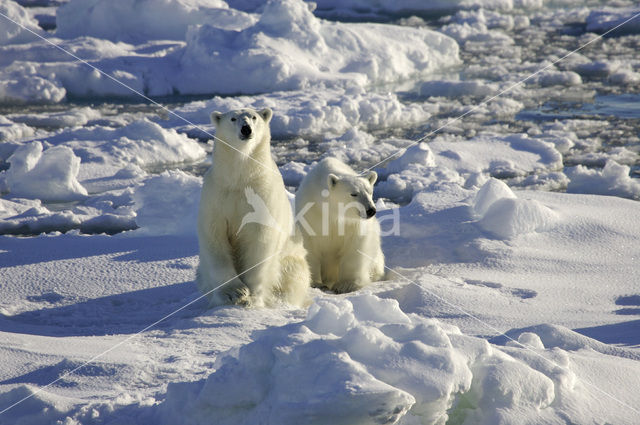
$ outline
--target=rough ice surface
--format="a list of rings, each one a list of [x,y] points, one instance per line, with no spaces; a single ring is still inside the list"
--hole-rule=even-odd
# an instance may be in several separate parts
[[[35,135],[35,129],[23,123],[18,123],[14,122],[3,116],[0,116],[0,141],[11,140],[18,140],[26,138]]]
[[[433,153],[428,144],[424,143],[418,143],[409,147],[399,156],[388,163],[384,169],[384,174],[391,174],[400,172],[413,164],[428,167],[436,167],[436,161]]]
[[[175,109],[175,113],[180,117],[169,116],[168,122],[161,122],[162,125],[185,127],[185,131],[200,136],[208,137],[202,131],[215,132],[210,125],[210,113],[215,110],[222,111],[237,109],[243,107],[250,107],[257,109],[268,107],[275,112],[270,124],[273,137],[284,137],[328,134],[339,135],[349,130],[360,128],[370,130],[409,124],[416,124],[428,119],[435,108],[430,105],[410,104],[402,103],[396,94],[370,92],[358,86],[351,86],[346,89],[336,88],[310,92],[302,91],[277,92],[260,95],[231,97],[216,97],[207,101],[196,101]]]
[[[206,25],[191,28],[187,35],[187,46],[179,64],[185,71],[179,76],[174,86],[181,93],[213,93],[231,94],[301,89],[319,81],[331,86],[348,82],[360,85],[395,81],[435,71],[443,67],[457,64],[457,43],[441,34],[427,30],[371,24],[354,24],[332,23],[318,20],[301,0],[281,0],[267,3],[257,23],[241,31],[230,31]],[[243,81],[238,81],[237,74],[245,75]]]
[[[24,67],[19,65],[17,66],[9,66],[0,72],[2,79],[0,82],[0,104],[7,103],[35,102],[50,103],[56,103],[62,101],[65,97],[67,92],[65,88],[55,81],[51,81],[42,75],[35,71],[33,67]]]
[[[357,424],[378,423],[406,423],[439,424],[451,421],[458,423],[525,423],[529,420],[562,421],[564,413],[589,400],[576,389],[574,366],[561,359],[570,355],[562,349],[547,350],[536,333],[524,332],[511,342],[509,351],[489,344],[484,340],[463,335],[458,328],[434,320],[404,313],[396,300],[380,298],[371,293],[340,299],[322,299],[313,303],[304,321],[260,332],[256,339],[220,361],[215,372],[202,381],[170,385],[164,402],[159,407],[163,423],[207,424],[212,422],[228,424],[269,422],[282,424],[315,423]]]
[[[578,73],[571,71],[555,71],[544,71],[537,74],[529,81],[536,83],[543,87],[563,85],[564,86],[576,86],[582,84],[582,79]]]
[[[640,8],[628,8],[624,9],[616,8],[603,8],[605,9],[591,11],[587,19],[587,31],[599,33],[604,33],[610,31],[617,35],[626,34],[635,34],[640,33],[640,15]],[[614,28],[619,27],[619,29]]]
[[[0,102],[33,101],[56,103],[71,95],[78,97],[103,96],[137,96],[128,88],[150,95],[259,93],[280,90],[306,89],[311,85],[342,86],[349,84],[365,86],[425,75],[459,63],[457,44],[447,36],[427,29],[373,24],[332,23],[316,18],[302,0],[274,0],[267,3],[259,15],[255,16],[230,8],[225,2],[126,0],[72,1],[58,9],[59,24],[55,36],[62,49],[70,51],[94,67],[74,60],[61,51],[27,59],[13,48],[0,49],[7,67],[1,71]],[[34,41],[34,52],[51,47],[44,41]],[[135,8],[154,11],[142,14],[130,13]]]
[[[41,143],[36,141],[29,144],[20,146],[7,160],[11,165],[9,169],[0,174],[0,179],[4,179],[4,183],[13,197],[42,199],[48,201],[71,201],[84,198],[88,195],[87,190],[78,182],[77,177],[80,166],[80,158],[76,156],[70,148],[63,146],[52,147],[44,151]]]
[[[122,127],[95,125],[81,127],[83,123],[95,117],[95,112],[76,111],[76,114],[54,115],[46,119],[17,117],[34,125],[59,126],[61,122],[72,122],[72,127],[59,131],[48,137],[24,143],[7,143],[5,151],[0,151],[8,165],[8,169],[0,173],[0,189],[21,206],[25,200],[35,199],[50,202],[74,202],[72,207],[58,212],[58,208],[39,204],[31,208],[17,210],[13,208],[6,211],[0,227],[4,233],[34,234],[59,230],[66,231],[76,229],[91,233],[113,233],[138,227],[133,193],[146,182],[148,172],[175,164],[193,163],[205,158],[205,150],[199,143],[171,129],[165,129],[145,119],[135,120]],[[178,171],[166,178],[167,191],[164,195],[159,189],[151,194],[164,200],[169,196],[182,197],[183,201],[176,200],[176,205],[182,205],[182,209],[177,208],[149,213],[141,206],[141,218],[148,226],[161,234],[180,234],[192,232],[193,214],[189,208],[196,206],[200,189],[179,180],[183,178]],[[145,189],[141,187],[138,194],[139,201],[144,197]],[[43,143],[49,147],[44,150]]]
[[[0,13],[6,16],[0,26],[0,45],[25,43],[33,40],[37,37],[32,33],[40,34],[42,31],[37,22],[23,7],[16,2],[9,0],[0,0]]]
[[[487,176],[511,179],[518,181],[528,178],[531,174],[542,175],[562,169],[562,156],[553,143],[540,138],[532,138],[525,134],[512,134],[508,136],[498,136],[494,134],[481,134],[469,140],[462,140],[456,137],[439,137],[429,144],[435,155],[436,162],[445,168],[454,170],[464,178],[467,186],[476,186]],[[559,176],[550,178],[555,180]]]
[[[635,199],[640,199],[640,181],[630,178],[630,167],[625,165],[620,165],[616,161],[609,159],[601,171],[597,170],[589,169],[582,165],[571,168],[567,170],[567,174],[570,180],[567,190],[568,192],[583,193],[588,193],[618,196]]]
[[[76,155],[82,159],[81,174],[83,178],[92,178],[110,176],[123,167],[134,165],[140,167],[152,168],[168,164],[191,162],[203,159],[206,151],[197,142],[171,129],[164,129],[156,123],[143,119],[131,123],[122,127],[115,127],[98,125],[94,126],[73,127],[59,132],[52,136],[45,138],[47,142],[56,146],[71,148]]]
[[[221,0],[208,1],[200,0],[169,0],[161,2],[150,0],[74,0],[66,3],[58,9],[56,19],[57,28],[56,35],[63,38],[74,38],[82,36],[89,36],[111,40],[138,43],[150,40],[184,40],[189,26],[193,25],[212,24],[219,27],[237,30],[254,23],[255,18],[245,13],[229,8],[228,4]],[[135,13],[142,10],[146,13]]]

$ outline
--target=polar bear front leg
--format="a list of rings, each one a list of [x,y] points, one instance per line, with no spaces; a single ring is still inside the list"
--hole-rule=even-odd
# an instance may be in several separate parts
[[[239,255],[241,259],[240,263],[243,270],[241,278],[251,292],[251,302],[256,306],[261,306],[269,303],[280,283],[281,275],[281,259],[284,253],[283,246],[287,235],[280,234],[278,231],[267,226],[252,224],[242,229],[237,242],[241,247]]]
[[[200,291],[208,297],[210,304],[215,306],[228,304],[245,305],[249,304],[249,299],[250,293],[249,289],[240,278],[234,266],[230,245],[226,238],[220,238],[212,239],[201,237],[199,241],[200,248],[199,263],[197,274],[197,285]]]
[[[320,287],[324,286],[322,279],[321,268],[321,259],[319,255],[315,252],[313,253],[307,250],[307,259],[310,273],[311,277],[311,285],[315,287]]]
[[[342,258],[340,262],[338,279],[331,289],[337,293],[343,293],[352,292],[362,288],[370,283],[370,266],[371,262],[368,258],[357,251],[350,251],[349,254]]]

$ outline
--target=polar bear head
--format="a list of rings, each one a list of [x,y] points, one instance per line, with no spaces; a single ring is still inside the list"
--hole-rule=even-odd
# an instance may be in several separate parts
[[[338,212],[338,215],[347,219],[368,219],[373,217],[376,213],[375,205],[372,198],[373,192],[373,185],[377,178],[377,173],[371,170],[366,176],[352,175],[338,175],[331,173],[327,176],[327,184],[329,201],[333,210]]]
[[[257,111],[247,108],[222,113],[216,111],[211,113],[211,121],[216,127],[216,137],[232,147],[233,149],[248,153],[258,144],[265,141],[270,143],[270,134],[269,123],[272,117],[272,110],[268,108]]]

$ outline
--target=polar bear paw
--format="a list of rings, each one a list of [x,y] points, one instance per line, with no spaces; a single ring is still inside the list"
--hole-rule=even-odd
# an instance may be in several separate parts
[[[343,281],[337,283],[333,285],[331,289],[336,293],[340,294],[352,292],[356,291],[360,289],[366,285],[356,281]]]
[[[251,291],[246,285],[242,284],[237,284],[222,288],[222,297],[225,304],[228,304],[244,306],[249,306],[251,303]]]

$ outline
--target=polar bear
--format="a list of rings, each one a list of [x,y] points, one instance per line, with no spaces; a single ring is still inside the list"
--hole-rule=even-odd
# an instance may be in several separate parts
[[[280,298],[293,305],[302,306],[307,302],[310,275],[301,234],[295,230],[291,206],[281,175],[271,156],[269,123],[273,112],[267,108],[258,112],[251,109],[243,109],[225,113],[213,112],[210,119],[216,127],[216,140],[214,144],[212,165],[204,177],[197,226],[199,246],[199,263],[197,273],[197,285],[201,292],[206,293],[212,305],[233,304],[260,306],[272,305]]]
[[[376,210],[372,199],[373,185],[377,178],[377,172],[371,171],[364,177],[359,175],[347,165],[334,158],[325,158],[316,165],[302,181],[295,198],[296,219],[303,237],[312,278],[312,286],[325,287],[338,293],[354,291],[384,277],[384,257],[381,249],[380,226],[375,216]]]

